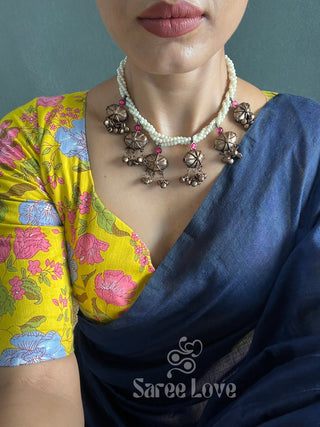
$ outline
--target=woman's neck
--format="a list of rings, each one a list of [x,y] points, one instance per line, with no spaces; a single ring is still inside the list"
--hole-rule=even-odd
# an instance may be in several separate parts
[[[219,110],[223,99],[228,87],[228,79],[224,51],[222,50],[201,67],[184,74],[161,75],[151,74],[144,71],[137,67],[128,59],[126,70],[126,78],[129,92],[140,113],[160,132],[172,136],[191,136],[197,132],[214,117]]]

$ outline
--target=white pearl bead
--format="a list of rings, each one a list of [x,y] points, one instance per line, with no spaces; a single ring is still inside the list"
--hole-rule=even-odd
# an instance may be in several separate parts
[[[129,111],[135,121],[140,123],[144,129],[148,132],[153,141],[160,146],[189,145],[191,142],[198,143],[204,139],[216,128],[220,127],[228,112],[236,91],[237,83],[237,78],[234,65],[231,59],[226,54],[225,58],[228,72],[229,82],[229,88],[222,103],[222,106],[216,117],[205,127],[199,132],[192,137],[188,137],[176,136],[172,137],[164,135],[156,131],[156,130],[139,112],[129,94],[124,74],[127,58],[123,59],[120,64],[117,71],[117,79],[121,96],[126,99],[126,104]]]

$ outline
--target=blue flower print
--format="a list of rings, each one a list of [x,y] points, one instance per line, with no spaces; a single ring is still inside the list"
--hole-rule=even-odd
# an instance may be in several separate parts
[[[70,275],[71,280],[72,284],[74,284],[78,278],[78,267],[77,262],[74,258],[73,260],[74,252],[74,251],[72,247],[69,242],[66,242],[67,255],[67,259]]]
[[[61,152],[68,157],[76,157],[83,161],[89,162],[89,158],[87,148],[85,130],[85,119],[80,119],[72,122],[73,128],[69,129],[65,127],[59,128],[55,135],[55,139],[60,145]]]
[[[13,336],[10,341],[17,349],[8,349],[3,351],[0,362],[0,366],[14,366],[38,363],[38,362],[47,361],[60,358],[66,356],[66,352],[61,343],[61,338],[58,333],[51,331],[46,334],[36,331],[34,332],[26,333]]]
[[[28,201],[21,203],[19,207],[19,213],[20,215],[19,220],[21,224],[28,225],[53,226],[58,226],[62,224],[58,213],[53,203],[43,201],[43,200],[36,201],[32,201],[28,200]]]

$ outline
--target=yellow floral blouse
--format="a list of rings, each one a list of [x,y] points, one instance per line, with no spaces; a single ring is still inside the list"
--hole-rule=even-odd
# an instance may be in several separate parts
[[[0,124],[0,366],[13,366],[36,363],[66,356],[73,351],[73,317],[72,296],[78,301],[81,313],[93,321],[107,323],[116,319],[125,313],[139,296],[154,271],[148,250],[137,234],[105,207],[96,194],[90,168],[85,131],[85,121],[86,91],[62,96],[38,98],[7,115]],[[265,92],[269,99],[275,93]]]
[[[118,318],[134,303],[154,271],[148,249],[134,232],[103,205],[95,191],[89,163],[85,132],[85,115],[86,91],[62,96],[38,98],[6,116],[1,123],[0,134],[0,366],[12,366],[34,363],[59,358],[70,354],[73,350],[72,296],[78,301],[81,312],[91,320],[106,323]]]

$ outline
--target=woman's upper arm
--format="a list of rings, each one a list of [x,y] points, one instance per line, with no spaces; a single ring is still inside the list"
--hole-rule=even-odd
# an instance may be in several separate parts
[[[64,230],[58,212],[47,191],[41,175],[38,156],[41,140],[44,130],[38,128],[36,100],[6,116],[1,123],[0,134],[0,366],[11,366],[26,365],[58,359],[71,354],[73,350],[72,298],[64,237]]]

